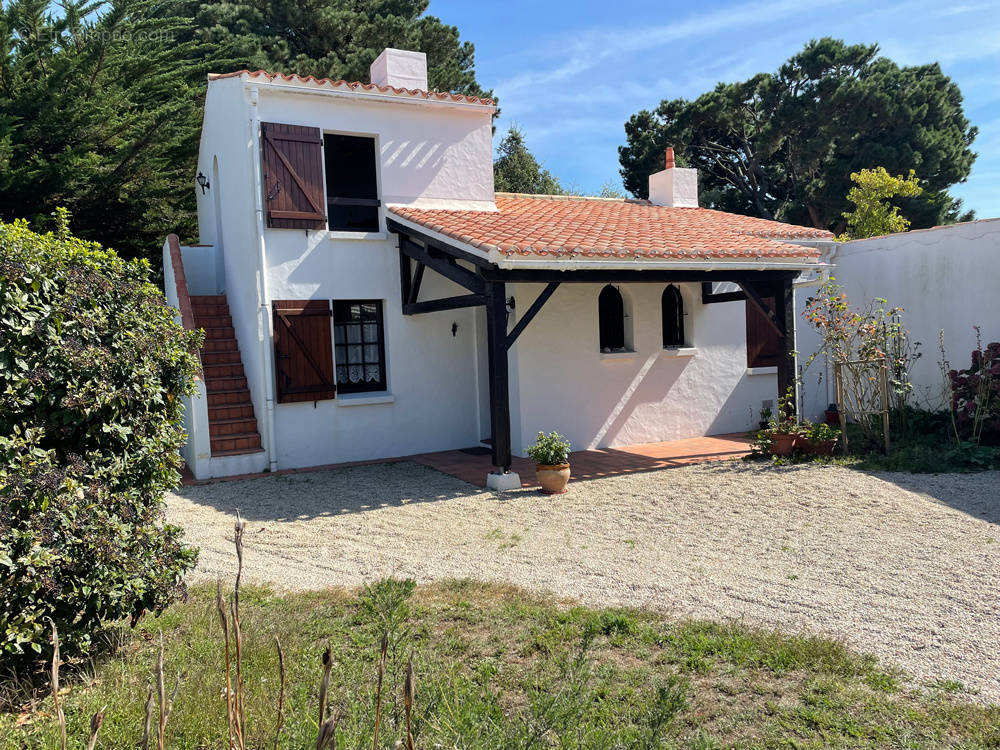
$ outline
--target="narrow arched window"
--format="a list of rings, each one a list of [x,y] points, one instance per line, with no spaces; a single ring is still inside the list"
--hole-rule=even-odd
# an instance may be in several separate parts
[[[603,288],[599,296],[599,316],[600,350],[604,352],[610,352],[621,351],[625,349],[625,335],[624,302],[621,294],[614,286],[608,285]]]
[[[664,348],[671,347],[684,346],[684,317],[682,296],[678,288],[672,284],[665,288],[661,298],[662,312],[662,322],[663,344]]]

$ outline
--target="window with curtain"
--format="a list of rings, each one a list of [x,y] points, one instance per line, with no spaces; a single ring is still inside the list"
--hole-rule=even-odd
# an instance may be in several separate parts
[[[683,300],[679,289],[674,285],[668,285],[664,290],[661,298],[662,316],[662,331],[664,348],[684,346],[684,321]]]
[[[386,391],[385,346],[384,342],[382,304],[379,300],[333,301],[334,341],[337,387],[341,393],[376,391]]]
[[[599,296],[599,326],[600,352],[605,353],[621,352],[626,351],[625,342],[625,322],[624,301],[620,291],[611,285],[604,287]]]

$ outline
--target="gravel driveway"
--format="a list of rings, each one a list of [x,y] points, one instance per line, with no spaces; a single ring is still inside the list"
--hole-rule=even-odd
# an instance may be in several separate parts
[[[600,605],[650,607],[677,617],[736,619],[790,631],[822,632],[900,665],[922,680],[954,679],[979,692],[979,699],[1000,703],[1000,472],[965,475],[866,474],[838,467],[770,467],[730,461],[574,483],[569,494],[548,498],[528,489],[497,496],[420,465],[404,462],[190,487],[168,496],[168,519],[185,527],[189,541],[202,548],[195,580],[232,575],[235,563],[230,540],[235,509],[247,517],[246,578],[291,589],[351,585],[389,575],[427,581],[456,576],[508,582]]]

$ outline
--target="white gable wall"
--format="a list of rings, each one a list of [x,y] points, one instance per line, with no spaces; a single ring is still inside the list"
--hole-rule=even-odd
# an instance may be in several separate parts
[[[385,231],[359,240],[342,233],[264,228],[268,311],[274,299],[377,299],[383,301],[388,385],[387,394],[348,394],[326,401],[273,405],[274,453],[271,468],[290,468],[401,455],[473,445],[479,442],[475,312],[469,309],[404,317],[401,312],[397,237]],[[493,209],[490,114],[484,107],[474,111],[404,101],[372,102],[258,85],[259,120],[317,127],[322,131],[376,136],[381,202]],[[201,241],[224,247],[225,288],[263,441],[267,447],[265,378],[273,378],[270,321],[260,316],[254,139],[249,91],[255,84],[234,77],[210,82],[198,167],[213,182],[205,195],[197,189]],[[465,290],[428,270],[424,275],[421,300],[463,294]],[[216,193],[222,220],[216,221]]]
[[[749,375],[746,368],[745,302],[701,304],[700,284],[678,284],[684,301],[686,343],[697,350],[694,356],[675,356],[662,348],[661,297],[666,283],[617,284],[631,310],[634,354],[602,355],[599,349],[598,297],[603,284],[562,284],[518,339],[516,365],[519,384],[519,430],[512,427],[515,452],[520,453],[533,442],[538,431],[557,431],[569,437],[574,450],[626,445],[744,431],[756,425],[762,401],[777,399],[776,374]],[[539,285],[517,284],[514,288],[517,310],[526,310],[543,287]]]

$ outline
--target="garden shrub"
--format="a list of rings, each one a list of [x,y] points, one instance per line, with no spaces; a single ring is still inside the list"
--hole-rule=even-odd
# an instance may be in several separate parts
[[[982,347],[980,343],[971,354],[971,364],[968,369],[948,371],[952,408],[956,437],[959,441],[967,441],[978,445],[981,441],[993,445],[1000,444],[1000,343],[994,342]]]
[[[89,651],[102,624],[161,609],[183,592],[183,574],[193,566],[196,552],[181,543],[181,529],[165,524],[162,495],[179,481],[179,448],[183,442],[181,396],[190,393],[199,367],[196,351],[200,335],[182,330],[157,287],[149,282],[149,265],[144,261],[125,262],[113,252],[70,236],[64,211],[58,233],[35,234],[25,222],[0,223],[0,601],[0,662],[6,669],[49,654],[49,617],[59,628],[62,654],[79,655]]]

